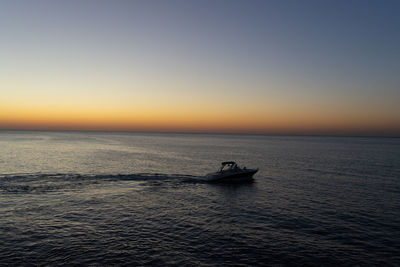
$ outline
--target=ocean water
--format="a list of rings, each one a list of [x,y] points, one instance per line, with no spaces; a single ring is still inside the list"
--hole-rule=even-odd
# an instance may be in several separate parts
[[[310,137],[232,135],[114,133],[52,132],[15,132],[1,131],[0,136],[0,265],[56,265],[219,266],[283,266],[287,265],[334,266],[375,265],[400,266],[400,138]],[[217,169],[221,161],[234,160],[243,166],[260,168],[252,183],[236,184],[211,184],[204,181],[204,175]]]

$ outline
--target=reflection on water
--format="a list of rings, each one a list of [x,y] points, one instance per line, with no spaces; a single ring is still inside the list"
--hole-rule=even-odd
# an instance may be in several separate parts
[[[238,136],[84,133],[29,133],[1,132],[0,137],[0,259],[1,265],[69,265],[73,264],[130,265],[248,265],[253,266],[282,265],[400,265],[399,233],[400,187],[400,139]],[[234,160],[243,165],[260,168],[253,183],[235,184],[211,184],[204,181],[203,175],[214,170],[225,160]]]

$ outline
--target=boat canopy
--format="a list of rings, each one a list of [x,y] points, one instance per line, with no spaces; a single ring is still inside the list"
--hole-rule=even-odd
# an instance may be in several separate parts
[[[225,161],[227,162],[223,162],[220,164],[224,166],[227,165],[235,165],[236,163],[232,161]]]
[[[237,169],[238,168],[236,163],[232,161],[226,161],[228,162],[223,162],[222,161],[221,166],[219,171],[221,172],[225,170]]]

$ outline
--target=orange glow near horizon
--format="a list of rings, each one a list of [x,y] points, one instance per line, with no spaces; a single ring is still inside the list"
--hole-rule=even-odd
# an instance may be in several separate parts
[[[370,117],[341,116],[318,113],[312,110],[291,112],[271,109],[258,112],[250,109],[246,113],[242,110],[220,110],[211,108],[203,111],[195,108],[190,109],[186,107],[173,109],[167,106],[156,109],[137,109],[125,110],[121,109],[109,110],[52,109],[48,108],[24,109],[7,108],[3,105],[0,109],[0,129],[19,130],[65,130],[132,131],[189,132],[249,133],[266,134],[301,134],[376,135],[399,135],[400,127],[396,126],[396,121]]]

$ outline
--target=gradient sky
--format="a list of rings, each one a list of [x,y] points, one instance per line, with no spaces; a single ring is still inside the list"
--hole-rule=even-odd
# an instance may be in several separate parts
[[[152,1],[30,0],[2,0],[0,6],[0,129],[140,130],[145,131],[224,132],[310,134],[400,135],[400,1],[350,1],[301,1],[213,0]]]

